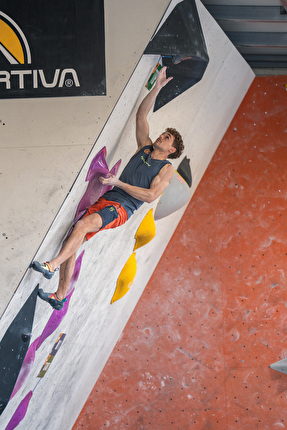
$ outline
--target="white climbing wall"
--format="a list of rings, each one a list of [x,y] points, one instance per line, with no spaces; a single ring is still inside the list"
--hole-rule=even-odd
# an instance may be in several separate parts
[[[119,273],[132,252],[134,244],[134,235],[141,221],[149,209],[157,207],[155,202],[151,205],[145,204],[125,225],[115,230],[101,232],[84,246],[85,251],[80,276],[67,315],[55,333],[48,338],[37,352],[33,368],[24,385],[8,405],[1,418],[3,426],[7,424],[20,401],[37,382],[37,375],[61,331],[66,333],[66,337],[51,367],[35,391],[25,418],[18,428],[63,430],[71,428],[121,333],[182,215],[184,208],[166,218],[156,221],[157,234],[150,243],[136,251],[137,272],[133,285],[127,295],[112,305],[110,303]],[[193,176],[193,194],[242,99],[254,77],[253,73],[199,1],[197,1],[200,18],[210,58],[210,62],[203,78],[199,83],[149,117],[152,140],[167,126],[176,127],[182,134],[185,144],[184,156],[189,157]],[[91,160],[103,146],[107,146],[107,161],[110,167],[122,158],[121,170],[135,150],[135,112],[146,91],[144,85],[157,60],[155,56],[143,56],[138,64],[70,192],[67,196],[36,255],[37,260],[49,260],[59,249],[62,239],[70,225],[77,205],[86,187],[85,178]],[[29,270],[25,275],[2,318],[0,332],[1,337],[25,300],[38,282],[45,291],[56,290],[57,277],[49,281]],[[39,300],[37,304],[33,334],[33,340],[41,333],[51,313],[51,307]],[[182,158],[173,162],[176,169]]]

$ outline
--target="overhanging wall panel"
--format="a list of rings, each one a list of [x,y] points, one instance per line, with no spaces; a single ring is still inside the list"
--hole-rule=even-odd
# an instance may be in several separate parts
[[[134,245],[134,234],[140,222],[150,207],[156,208],[156,202],[151,205],[145,205],[123,226],[115,231],[101,232],[85,246],[85,253],[76,290],[71,301],[69,311],[59,329],[68,335],[53,364],[53,368],[38,387],[29,407],[27,419],[31,430],[38,428],[69,429],[76,418],[111,352],[182,215],[184,208],[168,217],[157,221],[157,233],[152,242],[137,253],[138,270],[132,288],[124,298],[110,306],[110,300],[115,287],[116,280]],[[201,22],[211,60],[202,81],[168,104],[149,118],[153,139],[167,126],[174,126],[182,133],[186,147],[183,156],[187,155],[190,159],[194,180],[193,193],[243,97],[254,77],[253,73],[201,4],[197,2]],[[140,61],[132,77],[101,134],[91,154],[60,211],[36,256],[38,260],[49,259],[59,249],[62,239],[72,220],[77,205],[85,189],[84,179],[92,158],[103,146],[107,147],[109,165],[111,166],[121,158],[123,167],[135,150],[135,112],[146,91],[144,85],[158,58],[145,55]],[[37,372],[45,360],[55,341],[52,337],[38,350],[33,370],[22,388],[8,405],[3,416],[6,425],[17,406],[29,389],[33,388]],[[25,276],[2,319],[1,337],[39,277],[30,271]],[[51,313],[46,303],[38,302],[33,336],[38,336]],[[42,287],[47,291],[56,289],[56,278],[49,281],[40,279]],[[25,420],[18,427],[24,429],[27,424]],[[57,375],[57,388],[52,380]],[[181,161],[173,162],[175,169]]]

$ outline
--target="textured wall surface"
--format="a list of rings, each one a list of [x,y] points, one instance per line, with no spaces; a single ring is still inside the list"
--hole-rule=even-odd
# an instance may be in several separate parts
[[[286,357],[286,272],[287,252],[286,182],[287,152],[286,91],[287,77],[256,77],[212,160],[192,200],[188,206],[172,238],[105,367],[91,393],[73,429],[129,429],[183,430],[196,429],[245,430],[256,429],[265,430],[286,428],[286,403],[287,375],[272,370],[268,366]]]

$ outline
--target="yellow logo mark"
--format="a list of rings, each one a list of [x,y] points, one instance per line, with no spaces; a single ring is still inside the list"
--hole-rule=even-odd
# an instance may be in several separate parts
[[[11,64],[25,64],[25,56],[27,63],[31,63],[31,58],[30,49],[27,40],[19,26],[9,17],[4,13],[0,11],[0,50],[2,53]]]
[[[20,42],[17,36],[13,30],[2,20],[0,20],[0,35],[1,33],[0,42],[7,53],[8,54],[12,55],[18,63],[23,64],[24,64],[24,53]]]

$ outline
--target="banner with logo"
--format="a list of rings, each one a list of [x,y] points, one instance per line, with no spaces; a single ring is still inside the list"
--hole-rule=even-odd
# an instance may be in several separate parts
[[[47,1],[31,0],[0,0],[0,99],[15,98],[85,96],[106,95],[105,58],[104,9],[104,0],[51,0]]]

